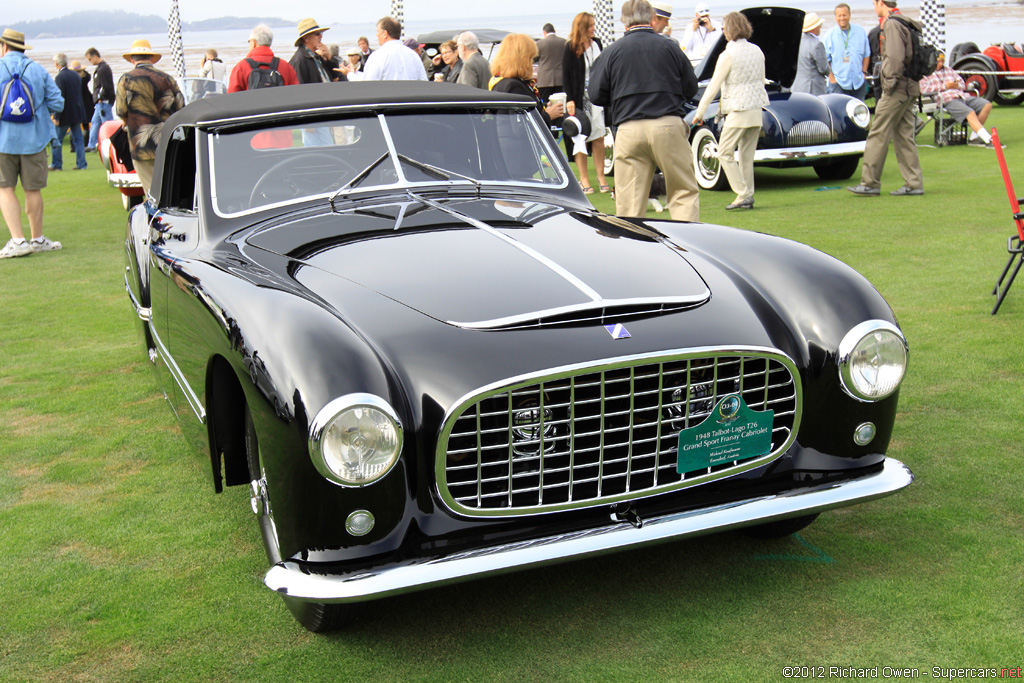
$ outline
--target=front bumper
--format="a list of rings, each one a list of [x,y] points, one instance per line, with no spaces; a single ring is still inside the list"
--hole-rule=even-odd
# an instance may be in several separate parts
[[[810,146],[768,149],[759,149],[755,151],[754,164],[763,163],[796,162],[806,160],[821,160],[831,158],[858,155],[863,155],[867,141],[852,142]]]
[[[108,171],[107,175],[108,183],[111,186],[120,189],[135,189],[142,190],[142,185],[136,172],[126,173],[113,173]]]
[[[299,600],[321,603],[359,602],[479,577],[638,547],[645,545],[815,513],[887,496],[909,485],[914,479],[912,472],[899,461],[887,458],[880,471],[852,480],[792,490],[783,493],[648,519],[638,528],[627,522],[616,522],[604,527],[497,546],[476,549],[441,557],[414,560],[406,564],[345,574],[320,574],[308,565],[290,561],[277,563],[265,574],[264,583],[274,591]]]

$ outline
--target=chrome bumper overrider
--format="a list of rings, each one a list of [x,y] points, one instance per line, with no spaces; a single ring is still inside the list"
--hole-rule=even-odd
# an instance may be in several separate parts
[[[796,161],[804,159],[814,160],[835,157],[863,154],[865,149],[866,141],[811,146],[768,149],[759,149],[755,151],[754,163],[765,162],[775,162]]]
[[[887,496],[909,485],[914,479],[912,472],[899,461],[887,458],[881,471],[856,479],[649,519],[638,528],[627,522],[616,522],[604,527],[497,546],[475,549],[438,558],[416,560],[408,564],[348,574],[319,574],[298,563],[287,561],[276,564],[265,574],[264,583],[273,590],[296,599],[320,603],[357,602],[503,572],[589,556],[823,511]]]

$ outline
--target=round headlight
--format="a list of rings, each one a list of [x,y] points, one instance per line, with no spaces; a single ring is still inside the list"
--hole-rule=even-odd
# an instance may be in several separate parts
[[[317,415],[310,427],[309,444],[312,461],[317,470],[328,479],[340,485],[357,487],[369,484],[383,477],[396,463],[402,447],[403,432],[396,413],[385,400],[370,394],[351,394],[331,401]]]
[[[870,121],[870,111],[866,105],[860,100],[852,99],[846,104],[846,111],[849,118],[857,125],[862,128],[868,128]]]
[[[876,401],[886,398],[898,389],[906,371],[908,356],[908,348],[902,333],[893,324],[878,320],[871,320],[857,325],[844,337],[839,347],[839,369],[842,386],[849,395],[860,401]]]

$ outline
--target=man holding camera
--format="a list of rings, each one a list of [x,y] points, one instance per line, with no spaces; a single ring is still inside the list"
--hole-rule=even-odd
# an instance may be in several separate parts
[[[694,18],[687,28],[681,41],[681,47],[693,64],[700,62],[706,55],[720,35],[720,28],[710,19],[710,8],[707,3],[702,2],[697,5]]]

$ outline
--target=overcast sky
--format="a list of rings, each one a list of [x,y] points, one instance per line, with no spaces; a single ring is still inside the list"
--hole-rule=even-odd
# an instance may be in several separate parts
[[[299,3],[283,3],[279,0],[248,0],[244,3],[225,0],[179,0],[179,10],[183,21],[193,21],[226,16],[245,16],[278,17],[296,22],[303,17],[315,17],[320,24],[346,24],[373,21],[390,13],[391,5],[390,0],[304,0]],[[407,17],[449,18],[528,15],[540,16],[553,11],[560,13],[572,13],[592,10],[592,0],[573,1],[567,0],[518,0],[513,4],[499,3],[468,3],[464,0],[405,0],[405,13]],[[170,0],[158,0],[146,3],[130,3],[123,0],[91,0],[87,4],[76,0],[51,0],[45,3],[4,2],[3,21],[9,23],[61,17],[84,9],[99,10],[123,10],[134,13],[167,16],[171,5]]]

